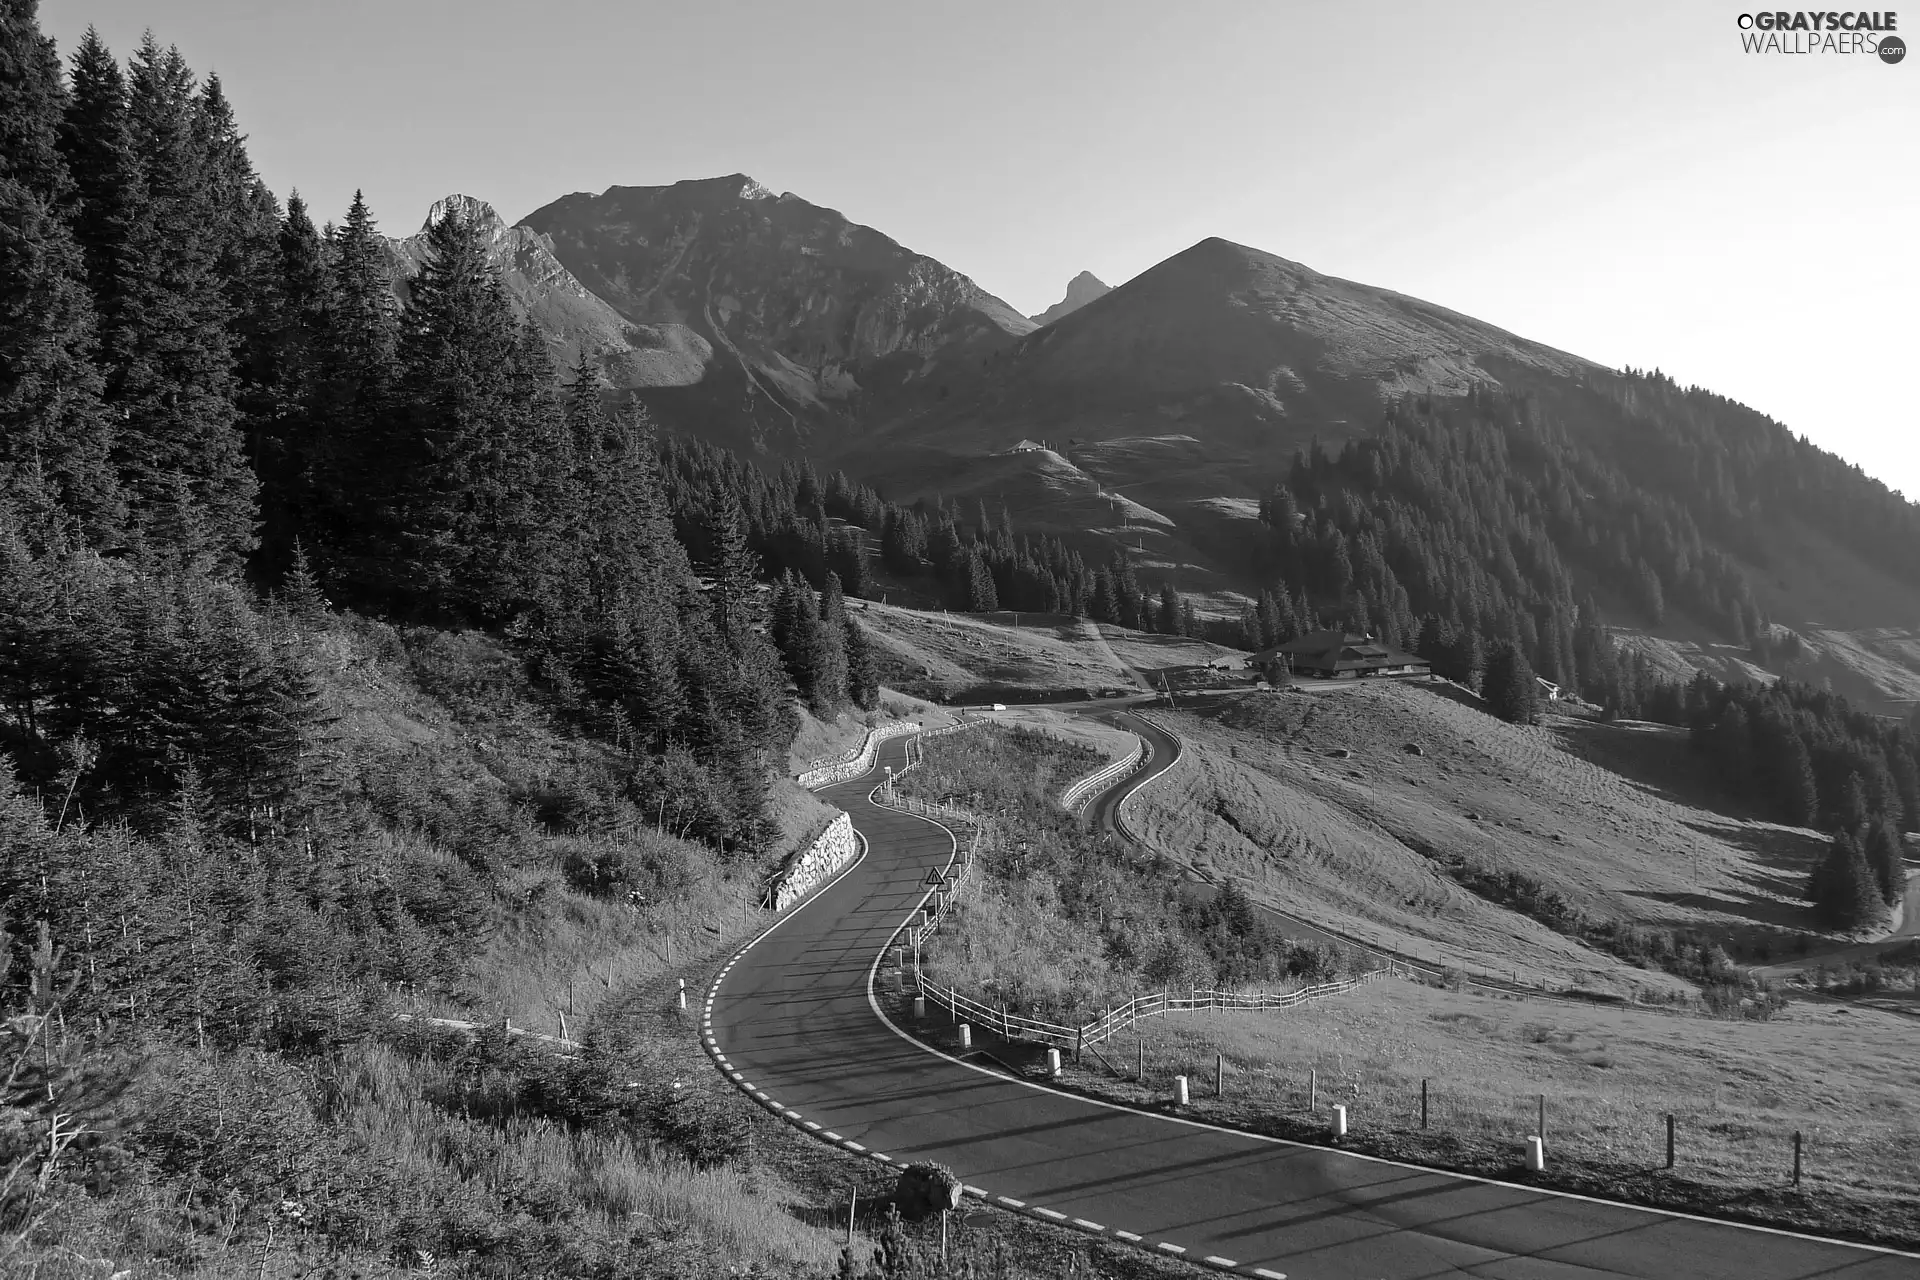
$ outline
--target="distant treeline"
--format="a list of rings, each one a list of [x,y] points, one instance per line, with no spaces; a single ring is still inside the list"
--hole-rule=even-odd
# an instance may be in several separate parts
[[[1686,688],[1686,712],[1694,747],[1710,759],[1727,787],[1777,820],[1833,833],[1829,850],[1808,879],[1807,894],[1826,925],[1847,931],[1877,922],[1905,892],[1901,832],[1920,830],[1920,717],[1908,725],[1855,710],[1842,697],[1792,681],[1722,686],[1702,675]]]

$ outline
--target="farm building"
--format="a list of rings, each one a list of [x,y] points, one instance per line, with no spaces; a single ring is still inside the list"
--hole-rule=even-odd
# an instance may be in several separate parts
[[[1432,672],[1428,660],[1390,648],[1367,635],[1322,629],[1253,655],[1247,664],[1264,672],[1289,671],[1296,677],[1327,678],[1364,678],[1378,676],[1426,676]]]

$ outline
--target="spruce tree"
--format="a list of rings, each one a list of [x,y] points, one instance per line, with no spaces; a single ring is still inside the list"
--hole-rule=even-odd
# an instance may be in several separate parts
[[[450,207],[427,230],[426,261],[412,283],[398,347],[400,415],[393,454],[392,503],[398,526],[384,584],[396,603],[414,597],[431,609],[497,622],[510,615],[522,599],[518,552],[512,545],[519,506],[532,486],[513,434],[516,425],[513,380],[519,336],[498,278],[487,258],[484,232]]]
[[[1171,635],[1183,635],[1183,617],[1180,605],[1180,598],[1170,582],[1162,585],[1158,603],[1156,622],[1156,630],[1162,634]]]
[[[849,614],[846,620],[844,643],[845,650],[847,695],[856,707],[864,711],[872,711],[879,704],[879,678],[871,642],[862,625]]]
[[[811,588],[797,578],[790,576],[786,581],[780,608],[781,630],[777,637],[784,666],[803,701],[815,706],[827,702],[830,696],[816,686],[822,665],[819,653],[821,644],[817,597]]]
[[[256,480],[245,460],[238,419],[230,306],[218,270],[218,221],[201,141],[193,77],[176,49],[162,50],[149,34],[135,52],[127,81],[126,124],[143,189],[138,218],[126,229],[117,311],[110,314],[104,345],[108,404],[124,415],[117,446],[122,477],[147,554],[228,574],[237,572],[254,546]]]
[[[708,514],[708,535],[712,551],[708,567],[712,580],[711,595],[715,625],[729,645],[739,645],[757,620],[755,580],[759,570],[759,558],[748,546],[744,514],[731,490],[725,490]]]
[[[72,525],[88,544],[100,550],[119,542],[126,515],[111,457],[111,430],[101,400],[104,383],[94,362],[97,346],[96,316],[87,286],[85,257],[63,219],[77,195],[59,142],[68,103],[55,46],[38,29],[35,0],[7,0],[0,4],[0,281],[7,282],[0,292],[0,498],[11,497],[18,512]]]
[[[1868,827],[1862,850],[1883,901],[1889,908],[1899,902],[1905,894],[1906,878],[1900,838],[1892,823],[1884,818],[1876,818]]]
[[[1863,782],[1858,772],[1849,772],[1843,784],[1835,805],[1834,816],[1842,830],[1856,837],[1863,832],[1870,816],[1870,811]]]
[[[1826,853],[1814,868],[1809,880],[1808,896],[1822,925],[1835,930],[1851,932],[1868,927],[1883,916],[1884,906],[1879,885],[1854,835],[1845,829],[1836,831]]]
[[[313,315],[318,325],[316,367],[305,414],[311,515],[302,522],[321,579],[367,600],[392,584],[394,561],[401,557],[399,520],[394,505],[400,483],[396,471],[404,451],[395,439],[393,418],[397,397],[397,318],[383,241],[361,194],[357,190],[342,227],[322,242],[327,271],[322,304]]]
[[[261,484],[261,563],[270,571],[287,562],[293,542],[324,536],[318,494],[319,424],[315,419],[323,370],[324,347],[330,322],[330,288],[322,243],[298,191],[290,195],[275,241],[271,292],[276,306],[250,358],[249,453]]]
[[[838,576],[829,572],[820,597],[819,626],[816,639],[813,687],[816,710],[830,713],[848,700],[848,665],[845,642],[848,619],[844,596]]]
[[[1534,724],[1538,717],[1538,686],[1534,675],[1519,645],[1509,640],[1497,646],[1487,659],[1482,692],[1490,711],[1501,718],[1517,724]]]

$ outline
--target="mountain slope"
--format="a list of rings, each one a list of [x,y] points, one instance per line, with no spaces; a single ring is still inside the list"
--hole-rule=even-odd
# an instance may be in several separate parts
[[[1444,308],[1220,239],[1204,240],[1110,292],[1084,274],[1039,327],[962,275],[836,213],[738,176],[564,197],[497,235],[513,286],[558,318],[540,320],[564,341],[568,322],[599,343],[612,381],[641,395],[668,430],[842,468],[901,502],[937,496],[1006,509],[1027,532],[1065,535],[1098,557],[1125,546],[1144,582],[1170,581],[1230,615],[1279,572],[1258,502],[1288,477],[1296,454],[1374,438],[1391,407],[1407,414],[1493,392],[1506,398],[1492,453],[1459,461],[1520,564],[1543,563],[1523,545],[1541,527],[1566,566],[1526,589],[1492,561],[1517,607],[1537,616],[1590,593],[1612,623],[1639,629],[1662,662],[1689,653],[1735,675],[1761,615],[1800,634],[1796,670],[1880,704],[1920,696],[1920,581],[1900,563],[1920,563],[1920,521],[1893,495],[1749,409],[1656,379],[1619,373]],[[1365,468],[1340,481],[1345,498],[1379,510],[1345,526],[1349,556],[1392,498],[1371,488]],[[1425,590],[1409,584],[1417,611],[1455,599],[1427,572]],[[1701,564],[1715,564],[1712,600],[1692,598]],[[1347,609],[1347,598],[1307,582],[1319,605]],[[1633,585],[1651,572],[1668,599]]]
[[[523,226],[509,227],[488,203],[456,193],[434,203],[419,234],[387,242],[397,297],[406,300],[409,280],[418,272],[426,254],[426,229],[451,210],[486,229],[490,257],[519,316],[530,317],[548,342],[558,368],[569,369],[584,351],[613,386],[625,388],[685,385],[699,381],[712,354],[710,345],[683,325],[634,326],[570,273],[554,255],[551,241]]]
[[[558,260],[633,326],[680,326],[712,346],[715,357],[685,395],[659,398],[668,419],[695,424],[708,436],[792,452],[825,426],[831,439],[875,400],[903,390],[913,400],[922,386],[936,399],[948,371],[972,367],[1035,328],[1032,322],[964,276],[874,230],[790,194],[776,196],[743,174],[658,187],[613,187],[598,195],[574,193],[533,212],[521,225],[550,243]]]
[[[1090,272],[1082,271],[1069,282],[1066,293],[1062,300],[1032,318],[1036,324],[1044,326],[1073,312],[1111,291],[1111,287],[1100,280]]]

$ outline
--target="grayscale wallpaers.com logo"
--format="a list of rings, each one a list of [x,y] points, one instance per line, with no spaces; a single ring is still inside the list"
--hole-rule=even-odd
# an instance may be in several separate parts
[[[1888,65],[1898,63],[1905,57],[1906,45],[1897,34],[1897,13],[1893,11],[1861,12],[1776,12],[1740,13],[1737,23],[1743,48],[1748,53],[1795,55],[1827,53],[1840,54],[1873,54]]]

